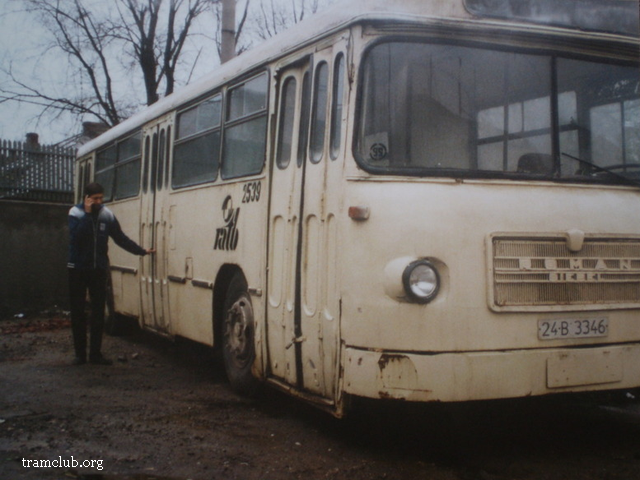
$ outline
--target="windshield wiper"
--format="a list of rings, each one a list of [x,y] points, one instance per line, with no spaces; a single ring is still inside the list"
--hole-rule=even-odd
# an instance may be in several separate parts
[[[561,152],[561,155],[593,168],[595,171],[609,174],[622,181],[626,184],[636,186],[640,186],[640,179],[636,180],[616,172],[611,168],[603,167],[586,160],[579,158],[564,152]],[[640,165],[636,164],[626,165],[617,166],[614,168],[640,168]]]

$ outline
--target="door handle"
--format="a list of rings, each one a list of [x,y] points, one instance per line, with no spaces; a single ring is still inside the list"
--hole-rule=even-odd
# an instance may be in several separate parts
[[[289,344],[286,345],[285,348],[287,350],[296,343],[301,343],[307,340],[305,336],[302,336],[298,337],[294,337]]]

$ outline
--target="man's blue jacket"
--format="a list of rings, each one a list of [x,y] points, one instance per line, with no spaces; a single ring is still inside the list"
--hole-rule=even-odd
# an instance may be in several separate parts
[[[119,223],[114,214],[106,207],[102,205],[97,213],[85,213],[83,203],[70,208],[68,219],[70,238],[68,267],[81,270],[98,269],[108,269],[108,238],[111,237],[119,246],[133,254],[140,255],[146,255],[146,251],[123,233]]]

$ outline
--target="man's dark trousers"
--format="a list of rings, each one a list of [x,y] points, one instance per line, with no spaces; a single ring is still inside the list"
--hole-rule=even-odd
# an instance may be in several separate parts
[[[69,268],[69,287],[72,328],[76,358],[86,361],[87,355],[87,320],[85,312],[86,293],[89,292],[91,309],[90,330],[90,359],[95,359],[101,356],[102,335],[104,327],[106,292],[106,271],[101,269],[84,270]]]

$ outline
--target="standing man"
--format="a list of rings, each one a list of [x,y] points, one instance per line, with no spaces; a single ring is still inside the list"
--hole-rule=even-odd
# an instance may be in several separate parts
[[[106,298],[106,285],[108,262],[108,238],[112,237],[116,244],[133,254],[142,256],[156,252],[152,249],[144,249],[124,234],[114,214],[102,204],[104,199],[104,189],[99,183],[90,183],[85,188],[84,201],[70,209],[68,218],[70,238],[68,272],[71,315],[75,354],[74,365],[84,364],[87,360],[87,321],[85,313],[85,299],[88,290],[91,304],[89,359],[92,364],[111,365],[111,361],[102,356],[101,350]]]

